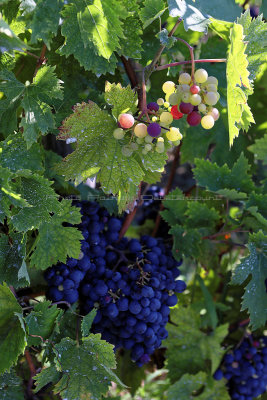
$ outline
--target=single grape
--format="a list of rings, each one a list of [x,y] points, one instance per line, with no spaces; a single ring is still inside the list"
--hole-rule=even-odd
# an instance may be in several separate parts
[[[118,128],[113,131],[113,135],[115,139],[119,140],[123,138],[125,134],[124,130],[122,128]]]
[[[139,138],[139,136],[136,140],[137,143],[139,144],[143,144],[144,143],[144,139],[143,138]]]
[[[176,92],[172,93],[169,97],[169,101],[170,105],[177,105],[179,103],[180,95]]]
[[[160,135],[161,131],[161,128],[159,124],[155,123],[150,123],[147,128],[147,130],[148,134],[152,137],[156,137]]]
[[[205,103],[212,106],[216,104],[218,100],[216,93],[212,92],[207,92],[204,96]]]
[[[219,119],[220,115],[219,111],[218,109],[213,107],[208,113],[208,115],[211,115],[214,119],[216,121]]]
[[[201,83],[202,83],[206,82],[208,78],[208,74],[206,70],[204,69],[199,69],[195,71],[195,78],[196,82]]]
[[[167,101],[164,102],[164,107],[167,108],[170,106],[170,103]]]
[[[188,114],[192,112],[194,107],[191,103],[187,103],[181,102],[179,108],[181,113],[186,114]]]
[[[183,139],[181,138],[183,137],[178,128],[174,127],[171,127],[169,131],[166,133],[166,137],[169,138],[167,139],[173,142],[179,140]]]
[[[201,124],[203,128],[209,130],[207,129],[211,129],[214,125],[215,122],[214,119],[211,115],[208,115],[204,116],[201,120]]]
[[[207,87],[208,92],[217,92],[217,86],[214,84],[208,84]]]
[[[187,73],[182,73],[181,75],[180,73],[179,79],[179,83],[182,84],[190,84],[191,80],[191,76]]]
[[[157,104],[160,106],[164,105],[164,99],[163,98],[159,98],[157,101]]]
[[[134,151],[138,150],[138,144],[134,142],[131,142],[130,144],[130,148]]]
[[[144,141],[147,143],[152,143],[153,141],[153,137],[152,137],[148,135],[148,136],[145,137]]]
[[[146,152],[148,152],[152,150],[152,145],[150,144],[146,144],[144,148],[145,148]]]
[[[155,151],[158,153],[164,153],[165,149],[164,145],[163,147],[160,147],[156,146]]]
[[[148,110],[157,112],[159,109],[159,105],[155,102],[151,102],[147,104],[147,108]]]
[[[191,95],[190,92],[185,92],[187,93],[183,93],[182,96],[182,101],[186,103],[190,102]]]
[[[200,124],[201,120],[201,115],[196,111],[194,111],[189,114],[188,113],[187,120],[188,124],[191,126],[196,126]]]
[[[183,117],[183,113],[182,113],[178,110],[178,106],[176,105],[171,108],[171,113],[173,117],[174,121],[175,120],[179,119]]]
[[[118,118],[119,123],[122,128],[127,129],[131,128],[134,124],[134,118],[131,114],[123,113],[124,114],[120,114]]]
[[[193,94],[198,94],[200,92],[200,88],[199,86],[194,84],[194,86],[193,84],[190,88],[190,92]]]
[[[181,84],[183,85],[180,85],[182,92],[186,92],[184,93],[190,92],[190,86],[185,84]]]
[[[142,149],[142,154],[145,155],[148,153],[145,149]]]
[[[163,92],[167,94],[170,93],[171,93],[175,91],[175,83],[171,81],[167,81],[163,84],[162,88]]]
[[[171,113],[167,112],[162,112],[162,114],[160,116],[160,121],[163,123],[168,125],[172,123],[173,119],[173,117]]]
[[[206,82],[206,84],[213,84],[217,86],[218,86],[218,82],[217,78],[213,77],[214,76],[209,76]]]
[[[134,132],[135,136],[137,136],[139,138],[144,138],[147,134],[147,126],[143,123],[138,123],[134,128]]]
[[[157,140],[157,144],[161,144],[159,143],[164,144],[164,138],[163,137],[159,137]]]
[[[206,112],[207,107],[206,106],[206,105],[202,103],[198,105],[198,110],[203,113]]]
[[[201,102],[202,100],[200,95],[198,94],[195,94],[191,95],[190,99],[190,103],[195,106],[198,106]]]
[[[158,119],[158,117],[154,116],[152,118],[152,122],[156,122]]]
[[[126,146],[123,146],[121,150],[123,155],[127,157],[130,157],[132,155],[133,151],[129,145],[124,145]]]

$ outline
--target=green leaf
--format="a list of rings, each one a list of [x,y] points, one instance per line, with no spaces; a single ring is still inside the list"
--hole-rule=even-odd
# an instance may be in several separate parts
[[[218,400],[216,399],[225,400],[231,400],[228,390],[227,386],[225,385],[225,381],[222,379],[221,381],[217,381],[212,378],[214,377],[209,377],[207,384],[203,393],[202,392],[198,398],[200,400]]]
[[[78,208],[71,206],[71,201],[67,200],[61,200],[60,207],[56,213],[47,222],[42,221],[40,225],[38,234],[31,259],[31,265],[36,267],[36,268],[45,270],[50,266],[61,262],[65,263],[68,257],[78,258],[81,246],[80,242],[83,238],[82,233],[77,228],[73,227],[63,226],[63,223],[78,224],[81,220],[81,215]]]
[[[241,14],[241,17],[237,19],[237,23],[243,26],[243,30],[245,37],[245,41],[248,42],[245,52],[247,55],[248,65],[248,69],[250,73],[250,79],[255,79],[257,75],[261,68],[262,64],[266,62],[267,54],[267,25],[265,21],[263,21],[263,16],[261,15],[258,17],[253,19],[251,18],[249,8],[245,13]]]
[[[171,36],[170,38],[168,35],[169,34],[166,28],[162,29],[156,36],[160,41],[160,42],[162,45],[168,47],[166,48],[171,48],[174,44],[176,41],[176,39],[175,38]]]
[[[63,378],[59,381],[55,387],[55,393],[60,393],[63,398],[68,398],[68,400],[75,400],[81,398],[86,398],[90,393],[92,397],[97,398],[106,393],[111,381],[120,382],[112,371],[116,366],[115,357],[112,345],[100,339],[100,334],[94,335],[92,334],[83,339],[82,345],[78,346],[76,342],[68,338],[64,338],[60,343],[55,345],[55,354],[60,360],[60,369],[64,374]]]
[[[265,165],[267,165],[267,134],[265,134],[262,138],[258,139],[256,139],[254,144],[248,147],[248,150],[254,153],[254,156],[256,160],[262,160]]]
[[[123,88],[119,82],[118,84],[106,82],[105,89],[105,100],[108,104],[112,105],[112,112],[115,118],[118,119],[118,116],[122,113],[129,112],[133,114],[137,113],[137,106],[138,100],[137,93],[134,93],[130,86],[125,87],[127,88]]]
[[[211,163],[210,161],[197,159],[195,161],[196,166],[194,170],[194,175],[199,185],[205,187],[210,191],[225,195],[230,194],[233,199],[234,192],[244,198],[244,193],[250,193],[254,189],[254,185],[251,178],[248,174],[249,167],[248,161],[242,153],[239,158],[233,166],[232,171],[225,163],[221,168],[215,163]],[[225,191],[225,189],[229,189],[232,191]]]
[[[31,230],[31,229],[40,227],[40,225],[51,220],[51,213],[58,213],[62,209],[58,200],[58,196],[51,187],[52,182],[49,181],[43,177],[38,175],[34,175],[26,174],[29,176],[22,176],[20,182],[18,185],[23,198],[25,198],[29,205],[28,207],[25,207],[12,216],[11,220],[14,226],[19,232]]]
[[[173,254],[176,259],[180,260],[183,254],[186,257],[193,257],[197,258],[199,255],[202,236],[198,230],[194,229],[188,229],[179,225],[175,225],[170,229],[169,233],[173,235]]]
[[[228,111],[229,133],[229,142],[231,147],[234,140],[239,134],[240,128],[247,129],[250,124],[243,121],[242,120],[243,113],[245,110],[246,120],[254,121],[252,114],[247,104],[247,91],[252,89],[251,83],[249,79],[248,62],[246,52],[246,45],[244,41],[244,34],[242,25],[234,24],[230,34],[230,38],[231,42],[227,60],[227,93]]]
[[[36,387],[34,390],[35,394],[36,393],[42,389],[45,386],[50,383],[54,383],[58,382],[62,375],[56,368],[54,365],[49,366],[49,367],[42,369],[42,371],[36,375],[34,377]]]
[[[122,357],[117,357],[117,368],[115,372],[118,377],[123,381],[125,385],[127,385],[132,396],[133,396],[141,385],[141,383],[145,378],[146,373],[145,372],[145,367],[138,367],[135,362],[131,361],[130,351],[125,351]]]
[[[197,228],[204,227],[208,227],[215,228],[215,226],[219,220],[220,218],[220,214],[212,207],[204,203],[203,203],[196,201],[190,202],[189,200],[188,204],[188,208],[186,212],[187,219],[186,220],[186,225],[189,227],[193,227]]]
[[[247,202],[246,203],[246,209],[260,222],[267,227],[267,194],[261,194],[251,193]]]
[[[26,144],[21,134],[17,134],[15,135],[11,135],[4,141],[0,142],[0,162],[3,168],[8,168],[10,171],[14,172],[22,170],[27,169],[34,171],[41,171],[43,170],[41,149],[39,145],[35,144],[29,149],[27,149]]]
[[[167,348],[166,357],[167,355],[167,367],[169,371],[169,377],[172,383],[181,378],[184,373],[196,374],[201,370],[213,374],[220,364],[222,356],[224,352],[220,345],[228,332],[228,325],[220,325],[215,331],[207,333],[201,331],[201,317],[199,313],[191,307],[181,307],[177,309],[174,309],[171,315],[171,321],[177,325],[168,324],[167,329],[169,333],[168,339],[163,342]]]
[[[255,233],[257,234],[250,235],[249,242],[247,246],[250,253],[248,257],[241,259],[240,265],[239,263],[233,272],[232,283],[234,285],[241,285],[250,277],[249,283],[245,286],[245,292],[243,296],[242,306],[241,310],[248,310],[250,318],[250,324],[252,329],[254,330],[264,326],[267,319],[267,297],[265,281],[267,278],[267,258],[266,243],[267,237],[261,232]]]
[[[5,235],[0,235],[0,283],[6,282],[8,285],[12,285],[16,288],[28,286],[29,282],[29,278],[27,272],[27,267],[23,264],[25,264],[24,259],[26,255],[26,237],[23,236],[23,234],[11,232],[9,236]],[[26,267],[26,271],[22,270]]]
[[[167,209],[160,213],[165,220],[167,222],[172,226],[178,223],[183,224],[186,220],[185,212],[186,212],[188,205],[188,203],[183,193],[180,189],[176,188],[178,189],[173,190],[171,193],[166,196],[163,202],[164,206]]]
[[[14,50],[19,51],[24,51],[24,50],[29,48],[26,43],[19,39],[10,27],[4,20],[0,14],[0,43],[1,41],[0,53],[8,52],[13,54]]]
[[[17,376],[13,370],[9,371],[11,372],[7,372],[0,375],[0,394],[1,400],[24,400],[24,395],[21,378]]]
[[[201,290],[203,294],[205,305],[207,312],[207,316],[209,320],[209,326],[214,330],[216,327],[218,323],[218,318],[214,301],[203,280],[200,276],[201,275],[197,275],[196,278],[199,283]]]
[[[63,0],[36,0],[36,6],[34,9],[33,16],[31,21],[28,25],[28,28],[32,30],[31,43],[37,43],[38,39],[42,39],[50,51],[50,43],[53,37],[57,34],[58,26],[59,26],[60,12],[63,6]]]
[[[141,20],[143,23],[144,29],[151,24],[151,23],[162,15],[166,9],[165,4],[163,0],[145,0],[144,2],[144,6],[140,11],[140,16]]]
[[[45,301],[35,305],[33,311],[26,316],[25,320],[27,325],[28,331],[28,341],[27,346],[38,346],[43,343],[42,339],[37,337],[31,337],[31,335],[41,336],[45,340],[51,335],[53,330],[55,326],[55,323],[58,317],[63,314],[63,311],[59,309],[56,305],[51,306],[51,301]]]
[[[90,313],[83,317],[81,327],[83,335],[83,337],[89,336],[91,327],[94,319],[96,315],[97,312],[94,308]]]
[[[0,374],[10,369],[11,366],[16,363],[19,355],[24,352],[26,344],[26,340],[25,329],[22,322],[21,318],[21,314],[22,310],[15,298],[13,294],[10,290],[6,285],[2,286],[0,284],[0,351],[1,355],[0,360]]]
[[[230,21],[230,22],[235,20],[237,16],[239,16],[241,12],[240,8],[236,5],[230,0],[223,0],[219,2],[208,2],[205,0],[168,0],[169,10],[171,17],[181,17],[184,22],[184,26],[186,31],[189,29],[200,32],[207,32],[207,29],[210,22],[210,17],[221,20]]]
[[[196,375],[184,374],[178,381],[171,385],[167,392],[168,400],[193,400],[195,397],[192,392],[197,392],[206,384],[207,374],[203,372],[200,372]]]

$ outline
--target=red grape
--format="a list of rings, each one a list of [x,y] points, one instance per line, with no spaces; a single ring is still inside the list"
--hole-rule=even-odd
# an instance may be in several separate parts
[[[187,103],[181,102],[179,108],[181,113],[182,112],[184,114],[190,114],[193,110],[194,106],[190,103]]]
[[[194,111],[189,114],[188,113],[187,120],[188,124],[191,126],[196,126],[200,124],[202,116],[201,118],[201,116],[198,112]]]
[[[183,113],[182,113],[178,110],[178,106],[177,105],[173,105],[175,106],[172,106],[171,111],[171,115],[172,113],[173,119],[175,119],[176,120],[181,118],[183,117]]]
[[[190,92],[193,94],[198,94],[200,91],[200,87],[197,85],[192,85],[190,88]]]

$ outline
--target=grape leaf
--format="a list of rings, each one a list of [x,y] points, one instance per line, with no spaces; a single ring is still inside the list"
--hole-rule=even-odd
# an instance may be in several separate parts
[[[267,194],[261,194],[251,193],[247,202],[246,203],[246,209],[261,223],[265,226],[267,227]]]
[[[208,227],[215,228],[216,223],[218,222],[220,218],[220,214],[212,207],[204,203],[201,203],[197,201],[194,202],[190,201],[192,202],[188,202],[188,208],[185,214],[187,217],[186,222],[186,226],[189,227],[194,227],[198,228],[203,227]]]
[[[246,45],[244,41],[244,34],[242,25],[234,24],[230,34],[230,46],[227,61],[227,68],[226,72],[227,76],[227,93],[228,111],[229,133],[229,142],[231,147],[234,140],[239,134],[240,128],[247,129],[250,124],[249,121],[254,122],[252,114],[247,104],[247,91],[252,91],[251,83],[249,79],[248,62],[246,51]],[[243,114],[244,110],[246,118],[242,121]]]
[[[12,54],[14,50],[19,51],[24,51],[25,49],[29,49],[29,46],[17,37],[16,35],[10,27],[4,20],[2,16],[0,14],[0,44],[1,42],[0,49],[0,54],[6,52],[8,52]]]
[[[245,288],[245,292],[243,296],[242,306],[241,310],[248,310],[250,318],[250,324],[252,329],[255,330],[265,325],[267,318],[267,297],[265,280],[267,279],[267,250],[266,246],[267,238],[261,231],[255,234],[249,236],[249,242],[247,246],[250,253],[248,257],[241,259],[241,261],[234,270],[231,283],[234,285],[241,285],[250,277],[251,279]]]
[[[53,328],[54,330],[56,320],[59,316],[63,314],[63,310],[61,310],[55,305],[51,305],[51,301],[45,301],[35,305],[33,311],[25,317],[25,321],[27,325],[28,331],[28,335],[29,335],[27,343],[28,346],[37,346],[42,344],[42,339],[37,337],[31,337],[31,335],[41,336],[44,340],[48,338],[52,334]]]
[[[105,89],[105,100],[108,104],[112,105],[112,113],[117,120],[120,114],[126,112],[130,112],[134,115],[137,111],[138,98],[136,93],[132,90],[130,86],[125,87],[127,88],[123,88],[119,82],[118,84],[106,82]]]
[[[140,11],[140,16],[141,20],[143,23],[144,29],[151,24],[151,23],[162,15],[166,9],[165,4],[163,0],[145,0],[144,2],[144,6]]]
[[[26,200],[29,206],[23,208],[10,218],[15,228],[20,232],[30,230],[34,228],[39,228],[42,223],[48,222],[52,219],[50,213],[58,213],[61,208],[58,200],[58,196],[51,187],[52,183],[43,177],[39,175],[22,172],[23,175],[17,185],[21,194]]]
[[[37,0],[36,3],[31,20],[27,27],[32,30],[31,43],[37,43],[38,39],[42,39],[50,51],[50,43],[53,37],[56,35],[59,24],[60,16],[60,12],[63,6],[63,0]]]
[[[54,365],[49,366],[49,367],[42,369],[40,373],[36,374],[34,377],[36,387],[34,390],[35,394],[36,393],[42,389],[45,386],[50,383],[54,383],[58,382],[62,375],[56,368]]]
[[[116,366],[115,356],[113,350],[113,346],[100,339],[100,334],[95,335],[91,334],[88,337],[84,338],[82,344],[78,347],[76,342],[68,338],[64,338],[60,343],[55,345],[55,356],[60,358],[60,368],[65,376],[59,381],[55,387],[55,393],[60,393],[62,397],[67,398],[70,400],[75,400],[79,398],[87,398],[90,392],[92,397],[97,398],[106,393],[111,381],[120,382],[116,376],[112,371]]]
[[[166,28],[162,29],[156,36],[160,41],[160,43],[168,49],[172,47],[175,44],[176,40],[175,38],[171,36],[171,37],[168,36],[169,34]]]
[[[34,171],[41,171],[43,170],[41,149],[39,145],[35,144],[29,149],[27,149],[26,144],[21,134],[17,134],[15,135],[11,135],[4,141],[0,141],[0,162],[3,168],[9,168],[10,171],[15,172],[21,170],[28,169]]]
[[[81,215],[78,208],[71,206],[71,201],[67,200],[63,200],[59,205],[60,207],[54,215],[47,222],[43,221],[41,222],[32,255],[31,256],[31,265],[36,267],[36,268],[45,270],[50,266],[61,262],[65,263],[68,257],[78,258],[81,246],[80,242],[83,238],[82,234],[76,227],[63,226],[63,223],[78,224],[81,220]]]
[[[1,353],[0,362],[0,373],[2,373],[9,369],[17,360],[19,355],[24,351],[26,344],[26,338],[25,329],[21,318],[22,314],[20,314],[22,311],[13,294],[10,290],[6,285],[2,286],[0,284],[0,355]]]
[[[231,398],[229,394],[227,386],[225,385],[225,381],[222,379],[221,381],[217,381],[212,378],[214,377],[209,377],[207,382],[207,386],[206,386],[204,391],[198,397],[199,400],[218,400],[216,399],[225,400],[231,400]]]
[[[94,319],[96,315],[97,312],[94,308],[90,313],[83,317],[81,325],[81,329],[83,334],[83,337],[89,336],[91,327]]]
[[[205,187],[209,190],[218,193],[226,195],[230,193],[232,198],[233,194],[239,195],[241,194],[244,198],[243,193],[250,193],[254,189],[254,185],[251,178],[248,173],[250,167],[247,160],[242,152],[239,158],[234,165],[232,170],[225,164],[220,167],[215,163],[211,163],[210,161],[206,160],[196,159],[195,162],[196,166],[194,170],[194,175],[199,185]],[[231,192],[224,191],[229,188]]]
[[[197,258],[199,255],[202,236],[198,230],[194,229],[188,229],[179,225],[175,225],[170,229],[169,233],[173,235],[173,254],[176,259],[180,260],[183,254],[186,257],[193,257]]]
[[[167,329],[170,336],[163,342],[167,348],[167,367],[169,371],[169,376],[172,383],[181,377],[185,373],[195,374],[202,370],[213,374],[219,365],[224,352],[220,345],[228,332],[228,328],[227,324],[221,325],[215,329],[212,333],[206,333],[201,331],[201,317],[199,313],[191,307],[181,307],[177,309],[174,309],[171,315],[171,321],[178,325],[168,324]],[[191,361],[189,366],[188,362],[189,358]]]
[[[256,160],[262,160],[264,164],[266,164],[267,166],[267,134],[265,134],[262,138],[258,139],[256,139],[254,144],[248,147],[248,150],[254,153],[254,156]]]
[[[263,16],[261,15],[253,19],[251,18],[249,8],[245,13],[241,14],[241,17],[237,19],[237,23],[243,26],[243,30],[245,37],[245,41],[248,42],[245,52],[249,63],[247,67],[250,73],[249,77],[251,80],[255,79],[262,65],[262,64],[266,62],[267,54],[267,25],[265,21],[263,21]]]
[[[6,282],[8,285],[12,285],[16,288],[28,286],[29,282],[27,271],[23,273],[22,268],[23,268],[22,264],[26,255],[26,237],[19,233],[10,232],[9,236],[5,235],[0,235],[0,283]]]
[[[169,11],[171,17],[179,17],[183,18],[185,30],[192,29],[190,30],[201,32],[207,32],[208,25],[211,22],[210,17],[216,18],[220,20],[230,21],[234,21],[236,17],[240,15],[241,9],[230,0],[225,0],[218,2],[202,0],[168,0]]]
[[[167,392],[168,400],[192,400],[196,397],[193,396],[193,392],[198,392],[206,384],[207,374],[203,372],[200,372],[196,375],[184,374],[179,380],[169,387]]]
[[[13,370],[9,371],[11,372],[6,372],[0,375],[0,394],[1,400],[24,400],[24,395],[21,378],[17,376]]]

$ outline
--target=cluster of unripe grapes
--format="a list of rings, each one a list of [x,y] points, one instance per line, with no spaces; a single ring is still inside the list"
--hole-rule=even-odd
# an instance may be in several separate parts
[[[179,84],[177,85],[171,81],[164,82],[162,89],[166,95],[166,101],[163,99],[158,99],[158,104],[170,106],[171,114],[177,118],[182,118],[184,114],[187,115],[187,121],[190,126],[196,126],[201,124],[204,129],[211,129],[219,118],[220,114],[217,108],[214,107],[218,101],[220,97],[219,93],[217,92],[218,80],[212,76],[208,76],[207,70],[199,69],[194,73],[194,79],[187,73],[180,74],[179,79]]]
[[[201,124],[204,129],[211,129],[220,116],[218,109],[214,107],[218,101],[220,96],[217,91],[218,81],[214,76],[208,76],[207,70],[199,69],[195,72],[193,80],[188,73],[180,73],[178,85],[171,81],[164,82],[162,89],[165,94],[165,99],[159,98],[156,102],[152,102],[147,105],[147,110],[150,115],[150,121],[146,121],[135,119],[133,115],[129,113],[120,114],[118,118],[118,127],[114,130],[113,135],[115,139],[124,141],[122,148],[122,153],[126,156],[131,156],[133,152],[141,149],[142,154],[146,154],[152,150],[162,154],[166,149],[166,144],[171,145],[179,145],[183,136],[178,128],[171,126],[172,122],[187,115],[187,121],[190,126],[196,126]]]

